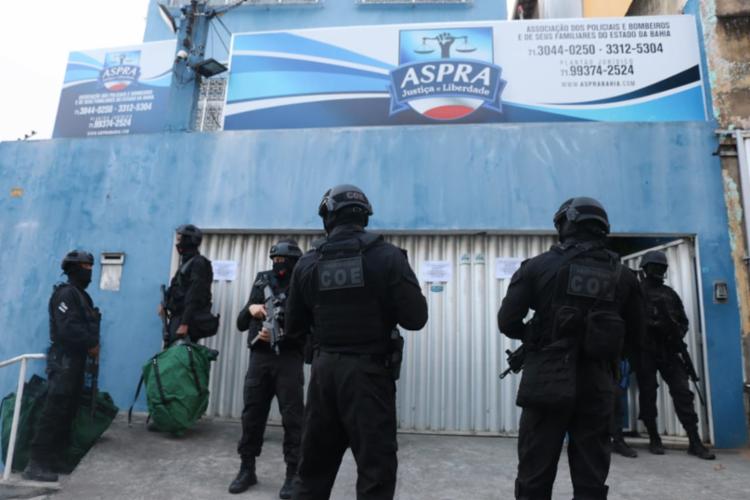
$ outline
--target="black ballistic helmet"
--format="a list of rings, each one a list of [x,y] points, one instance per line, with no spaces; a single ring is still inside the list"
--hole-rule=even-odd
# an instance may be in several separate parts
[[[336,212],[346,207],[355,207],[355,212],[357,208],[364,214],[368,216],[374,215],[369,201],[363,191],[354,185],[342,184],[334,187],[326,191],[319,205],[319,216],[325,218],[327,214]]]
[[[67,253],[63,259],[61,263],[61,269],[66,272],[72,264],[85,264],[94,265],[94,258],[92,254],[82,250],[74,250]]]
[[[198,247],[201,243],[203,235],[201,230],[197,226],[190,224],[179,226],[176,230],[177,234],[181,235],[180,244],[184,246],[191,246]]]
[[[603,229],[605,234],[610,233],[610,227],[607,213],[602,205],[595,199],[588,197],[576,197],[567,200],[563,203],[555,214],[553,219],[555,226],[559,232],[563,224],[566,220],[576,224],[588,220],[592,220],[598,223]]]
[[[664,272],[668,267],[668,263],[666,255],[663,251],[655,251],[650,251],[643,255],[640,265],[641,269],[645,271],[647,265],[658,266],[663,266]]]
[[[285,240],[281,240],[271,247],[269,254],[269,256],[272,260],[276,256],[289,258],[298,259],[302,256],[302,252],[295,239],[287,239]]]

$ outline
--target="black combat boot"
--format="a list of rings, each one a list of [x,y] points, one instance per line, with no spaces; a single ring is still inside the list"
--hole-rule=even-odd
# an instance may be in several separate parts
[[[243,458],[242,460],[240,469],[236,477],[230,485],[228,491],[233,494],[241,493],[247,490],[251,486],[257,484],[257,477],[255,471],[255,457],[250,458]]]
[[[45,482],[54,482],[58,481],[58,474],[45,465],[38,462],[32,459],[27,466],[22,475],[23,478],[27,480]]]
[[[702,442],[696,428],[687,431],[689,440],[689,446],[687,452],[688,454],[693,455],[705,460],[714,460],[716,457]]]
[[[656,422],[644,422],[648,432],[649,436],[649,449],[650,453],[658,455],[665,455],[665,449],[662,442],[657,429]]]
[[[622,439],[613,439],[613,451],[618,454],[625,457],[630,458],[636,458],[638,455],[637,451],[632,448]]]
[[[291,499],[293,491],[293,483],[297,468],[297,464],[293,464],[289,463],[291,464],[287,464],[286,473],[286,477],[284,482],[279,492],[279,499]]]
[[[649,444],[648,446],[650,453],[657,455],[665,455],[665,449],[659,435],[655,434],[649,436]]]

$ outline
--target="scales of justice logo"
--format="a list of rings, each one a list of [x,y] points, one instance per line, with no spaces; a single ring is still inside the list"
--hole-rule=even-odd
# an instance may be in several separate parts
[[[141,72],[140,65],[140,51],[135,51],[115,52],[107,53],[105,59],[104,68],[101,70],[99,79],[102,85],[108,90],[114,92],[121,91],[138,81]]]
[[[507,82],[501,78],[502,69],[494,64],[492,27],[421,30],[402,30],[399,34],[399,66],[390,72],[391,115],[410,109],[433,120],[448,121],[464,118],[482,107],[501,113],[501,93]]]

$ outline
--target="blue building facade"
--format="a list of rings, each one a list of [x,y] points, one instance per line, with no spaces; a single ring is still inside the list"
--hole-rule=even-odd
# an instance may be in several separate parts
[[[529,234],[552,231],[552,215],[562,201],[577,194],[598,197],[609,211],[614,233],[653,238],[678,235],[693,238],[700,257],[698,294],[702,312],[714,442],[720,448],[746,445],[747,431],[743,406],[739,316],[720,164],[714,155],[716,140],[712,122],[672,123],[582,123],[415,126],[161,134],[0,144],[0,172],[4,193],[0,200],[0,272],[5,284],[0,290],[0,359],[45,349],[48,341],[47,302],[53,283],[60,279],[59,260],[68,250],[81,246],[98,256],[103,252],[124,252],[126,256],[120,292],[97,290],[100,266],[95,271],[91,294],[103,312],[100,385],[110,391],[120,407],[129,405],[143,362],[160,348],[159,285],[169,279],[174,227],[189,222],[211,230],[273,232],[315,231],[322,227],[315,210],[324,190],[344,181],[364,188],[375,208],[371,229],[412,233],[488,232]],[[319,6],[236,9],[223,20],[232,31],[406,22],[505,19],[503,3],[477,0],[471,4],[421,7],[367,6],[333,0]],[[151,2],[145,41],[171,38]],[[0,394],[13,390],[17,373],[9,368],[0,372]],[[730,293],[727,302],[714,301],[714,282],[727,282]]]

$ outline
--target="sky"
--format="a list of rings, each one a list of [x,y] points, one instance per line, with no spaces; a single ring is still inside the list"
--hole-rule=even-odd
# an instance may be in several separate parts
[[[37,133],[34,139],[45,139],[51,137],[69,51],[75,50],[103,48],[139,44],[143,41],[148,0],[0,0],[0,120],[0,141],[17,140],[34,129]]]

